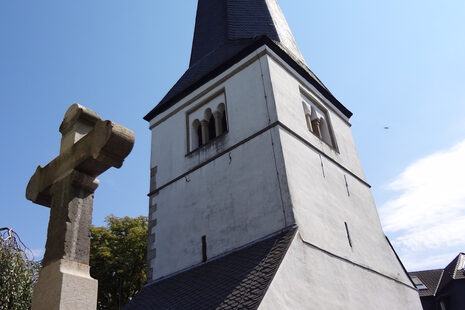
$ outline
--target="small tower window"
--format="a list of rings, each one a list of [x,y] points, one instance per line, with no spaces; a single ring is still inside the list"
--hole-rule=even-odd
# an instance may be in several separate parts
[[[316,112],[314,107],[311,107],[311,112],[310,116],[311,122],[311,126],[310,130],[319,138],[322,139],[321,128],[321,126],[322,118],[319,117]]]
[[[207,144],[228,132],[227,115],[224,92],[223,93],[186,115],[190,124],[190,128],[188,132],[188,152],[191,152]]]
[[[191,144],[193,148],[194,149],[195,149],[203,145],[202,136],[202,127],[200,122],[197,118],[192,124],[192,139]]]
[[[222,114],[221,121],[222,125],[222,129],[224,133],[228,131],[227,127],[226,114],[224,111]]]
[[[303,102],[305,117],[307,124],[308,130],[321,140],[330,146],[335,148],[334,138],[331,129],[328,113],[326,109],[319,105],[311,101],[307,99]]]
[[[332,141],[331,136],[329,130],[329,126],[325,118],[321,118],[320,121],[320,127],[321,139],[327,143],[327,144],[332,145]]]
[[[219,122],[220,126],[219,135],[221,135],[227,132],[228,132],[227,123],[225,106],[224,103],[220,103],[218,106],[217,111],[218,109],[220,121]]]
[[[215,119],[213,115],[210,115],[210,117],[208,121],[208,128],[209,136],[209,140],[212,140],[216,138],[216,130]]]
[[[199,147],[203,145],[202,136],[202,129],[200,123],[199,124],[197,127],[197,131],[196,129],[197,134],[197,138],[198,144],[197,142],[197,147]]]

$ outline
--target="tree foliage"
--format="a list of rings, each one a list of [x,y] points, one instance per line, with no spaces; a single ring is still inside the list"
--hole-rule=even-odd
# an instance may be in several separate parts
[[[141,216],[136,218],[108,216],[106,219],[107,227],[93,227],[91,230],[91,247],[90,256],[91,276],[99,281],[98,304],[98,309],[121,309],[142,287],[146,281],[146,246],[148,231],[148,224],[147,217]]]
[[[21,241],[18,235],[10,229],[1,227],[0,232],[0,310],[14,309],[17,310],[30,309],[31,305],[33,288],[38,276],[39,264],[33,261],[33,255]]]

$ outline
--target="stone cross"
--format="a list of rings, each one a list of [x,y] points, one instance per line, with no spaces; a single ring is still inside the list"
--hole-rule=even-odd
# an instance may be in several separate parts
[[[94,193],[99,184],[97,177],[111,167],[120,168],[134,146],[134,132],[111,121],[102,121],[95,112],[75,103],[68,110],[60,127],[62,135],[60,154],[45,167],[39,166],[29,182],[26,191],[26,198],[37,204],[51,208],[47,236],[46,247],[38,282],[34,288],[32,310],[73,309],[97,309],[97,281],[91,278],[89,272],[90,233]]]

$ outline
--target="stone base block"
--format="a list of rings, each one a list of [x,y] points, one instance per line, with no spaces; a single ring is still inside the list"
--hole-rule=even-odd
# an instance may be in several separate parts
[[[34,288],[32,304],[32,310],[95,310],[97,305],[98,281],[90,277],[89,266],[73,262],[63,260],[59,260],[48,265],[41,269],[38,281]]]

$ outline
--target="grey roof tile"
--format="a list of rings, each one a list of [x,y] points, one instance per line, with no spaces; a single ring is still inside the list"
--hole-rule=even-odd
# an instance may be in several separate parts
[[[465,260],[465,253],[461,253],[453,259],[444,269],[426,270],[424,271],[408,272],[411,277],[417,276],[421,281],[427,288],[426,290],[419,290],[420,297],[430,296],[434,296],[441,292],[449,283],[455,280],[460,280],[465,279],[465,271],[460,265],[463,259]]]
[[[297,46],[287,23],[276,1],[277,0],[199,0],[197,9],[196,22],[193,41],[190,66],[194,64],[205,56],[219,47],[229,42],[246,39],[252,39],[259,36],[266,36],[275,41],[283,43],[291,53],[302,62],[304,62],[303,58]],[[274,19],[271,13],[274,12]],[[281,37],[278,32],[282,33]]]
[[[265,294],[296,232],[297,228],[293,227],[252,245],[189,270],[146,286],[124,309],[129,310],[168,309],[172,310],[183,309],[257,309]]]
[[[461,261],[462,255],[464,255],[464,253],[460,253],[457,257],[455,257],[453,261],[451,261],[445,269],[438,287],[437,291],[439,292],[447,286],[451,281],[465,279],[464,272],[463,268],[459,270],[459,264]]]
[[[457,262],[456,269],[454,275],[454,279],[456,280],[461,279],[465,279],[465,268],[464,270],[465,253],[460,253],[458,257],[457,258],[458,261]]]
[[[281,12],[275,0],[199,0],[198,4],[195,29],[191,55],[190,67],[154,109],[153,109],[143,118],[149,122],[154,117],[165,111],[194,90],[223,72],[261,46],[266,45],[270,47],[292,67],[314,86],[346,116],[351,117],[352,113],[340,103],[306,65],[284,17]]]
[[[427,288],[426,290],[418,290],[420,297],[429,296],[434,296],[434,295],[439,284],[440,279],[443,271],[443,269],[434,269],[436,270],[431,270],[412,272],[408,272],[411,277],[417,276],[421,281]]]

